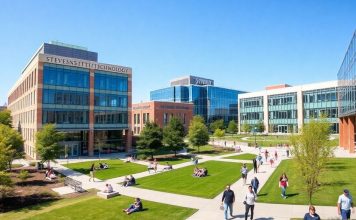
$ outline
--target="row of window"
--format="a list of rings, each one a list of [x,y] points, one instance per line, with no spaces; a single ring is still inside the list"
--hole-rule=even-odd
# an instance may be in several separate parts
[[[239,114],[241,115],[241,120],[263,120],[263,112],[249,112],[247,113],[243,113]]]
[[[143,113],[142,116],[143,124],[144,124],[150,121],[150,114],[148,113]],[[140,124],[141,114],[134,114],[134,124]]]
[[[282,105],[293,104],[297,103],[297,97],[296,93],[289,93],[285,94],[277,95],[272,95],[268,97],[268,105],[272,106],[277,105]]]
[[[95,106],[110,107],[116,107],[127,108],[128,104],[127,96],[111,94],[103,94],[95,93],[95,98],[94,100]]]
[[[338,118],[338,108],[324,108],[320,109],[306,109],[304,112],[304,118],[318,118],[324,116],[326,116],[328,118]]]
[[[60,124],[85,124],[89,123],[89,111],[81,111],[67,110],[61,111],[63,110],[58,110],[44,109],[42,115],[42,120],[43,124],[49,123]]]
[[[303,102],[306,103],[320,102],[331,101],[337,101],[337,95],[336,88],[335,88],[330,91],[331,90],[316,90],[305,92],[303,94]]]
[[[127,124],[128,122],[127,118],[128,116],[127,112],[108,111],[94,111],[94,116],[96,125],[97,124]]]
[[[128,78],[123,76],[116,76],[107,74],[95,73],[95,81],[94,85],[95,89],[105,90],[116,91],[127,92],[128,90]]]
[[[28,75],[21,83],[10,95],[8,99],[9,103],[10,104],[25,93],[36,85],[37,77],[37,69],[35,69],[29,74]]]
[[[245,108],[258,107],[263,107],[263,97],[253,97],[255,98],[241,99],[241,108]]]
[[[12,112],[16,112],[18,110],[26,108],[35,104],[36,96],[36,90],[33,90],[33,91],[29,93],[25,96],[20,99],[16,100],[16,102],[15,102],[10,105],[9,104],[9,108]]]
[[[87,92],[66,91],[62,90],[56,90],[44,89],[43,92],[43,103],[45,104],[49,104],[70,105],[78,105],[85,106],[89,105],[89,93]]]
[[[86,69],[70,67],[59,65],[54,66],[49,64],[44,64],[43,77],[43,84],[48,85],[65,86],[74,87],[85,88],[89,88],[89,70]]]
[[[297,110],[287,110],[285,111],[270,111],[269,114],[269,119],[296,119],[297,117]]]

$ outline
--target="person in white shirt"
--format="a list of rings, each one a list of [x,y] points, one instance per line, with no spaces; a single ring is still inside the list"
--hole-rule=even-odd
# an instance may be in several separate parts
[[[338,208],[338,214],[341,215],[342,220],[345,220],[350,219],[351,211],[354,212],[353,205],[353,201],[348,189],[344,189],[343,194],[340,195],[338,199],[337,210]]]
[[[243,181],[243,185],[246,185],[246,182],[248,170],[245,163],[244,163],[241,169],[241,174]]]
[[[248,186],[248,191],[245,197],[244,203],[245,205],[245,220],[247,220],[248,214],[250,209],[251,209],[251,213],[250,218],[252,220],[253,218],[254,210],[254,206],[256,199],[257,201],[257,196],[253,190],[252,191],[252,186]]]
[[[113,192],[113,188],[112,188],[111,184],[106,184],[106,189],[102,192],[106,193],[110,193]]]

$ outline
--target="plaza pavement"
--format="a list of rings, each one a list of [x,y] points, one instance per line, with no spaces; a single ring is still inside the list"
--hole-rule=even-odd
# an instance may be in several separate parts
[[[182,195],[132,187],[122,187],[117,183],[122,182],[124,177],[119,177],[105,181],[97,180],[94,182],[89,182],[89,176],[76,172],[57,163],[53,165],[57,171],[76,180],[81,181],[84,189],[90,189],[94,188],[100,190],[104,189],[106,183],[110,183],[113,187],[115,191],[119,191],[120,194],[133,197],[140,197],[140,199],[173,205],[198,209],[196,213],[187,219],[190,220],[213,220],[224,219],[223,215],[223,211],[219,209],[221,201],[223,190],[219,195],[212,199],[208,199],[190,196]],[[257,202],[255,206],[255,214],[254,219],[278,219],[283,220],[293,218],[303,218],[304,214],[308,211],[308,205],[302,205],[270,204]],[[248,173],[247,184],[256,175],[260,182],[260,190],[282,160],[287,159],[283,148],[268,148],[269,153],[273,153],[276,149],[279,153],[279,160],[276,161],[273,168],[268,163],[264,163],[260,168],[259,173],[253,175],[253,170]],[[247,191],[247,185],[242,185],[242,178],[230,186],[234,190],[236,198],[234,205],[234,213],[235,217],[229,219],[244,219],[244,206],[242,202]],[[224,159],[224,157],[248,153],[258,154],[260,150],[251,147],[241,146],[242,152],[216,156],[207,156],[199,155],[200,159],[199,162],[203,162],[213,160],[235,162],[252,162],[250,161],[244,161]],[[317,206],[316,209],[323,219],[339,219],[336,212],[336,207],[332,206]],[[337,149],[334,155],[344,157],[350,157],[349,154],[341,149]],[[151,175],[156,175],[152,171],[150,175],[147,171],[141,173],[133,174],[136,179]],[[191,162],[182,163],[173,166],[174,170],[191,165]],[[147,165],[147,163],[141,161],[137,163]],[[236,169],[236,175],[240,175],[240,171]],[[161,170],[163,166],[159,165],[157,170]],[[276,183],[276,190],[279,190],[278,183]],[[355,158],[355,155],[350,156]]]

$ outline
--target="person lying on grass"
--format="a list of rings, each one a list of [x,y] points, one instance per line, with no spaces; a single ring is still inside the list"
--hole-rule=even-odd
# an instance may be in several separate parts
[[[134,212],[141,211],[142,211],[143,207],[142,202],[140,199],[141,198],[135,198],[135,200],[134,204],[131,204],[127,209],[123,209],[122,211],[129,215],[130,214]]]
[[[207,175],[208,171],[206,168],[201,168],[201,169],[197,167],[195,167],[194,170],[193,176],[198,177],[203,177]]]
[[[166,166],[163,168],[163,172],[165,170],[169,171],[167,170],[172,170],[173,169],[172,165],[169,164],[169,162],[166,162]]]

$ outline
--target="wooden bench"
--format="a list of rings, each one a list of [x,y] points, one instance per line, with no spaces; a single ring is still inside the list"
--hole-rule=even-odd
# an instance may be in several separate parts
[[[66,187],[67,185],[73,187],[76,192],[80,192],[84,191],[82,187],[82,182],[75,180],[69,177],[65,177],[64,184]]]
[[[98,192],[97,191],[97,196],[101,197],[102,198],[107,199],[120,195],[119,192],[114,191],[110,193],[100,192],[102,191]]]

